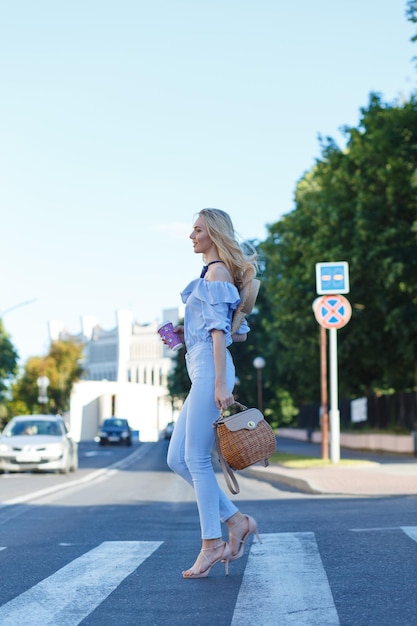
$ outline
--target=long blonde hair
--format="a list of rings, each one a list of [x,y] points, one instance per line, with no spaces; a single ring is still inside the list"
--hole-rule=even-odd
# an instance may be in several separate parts
[[[239,244],[235,232],[231,218],[227,213],[219,209],[213,208],[204,208],[197,213],[203,220],[211,240],[216,245],[220,260],[224,262],[232,277],[235,284],[239,291],[251,281],[256,276],[258,268],[257,261],[257,253],[254,247],[246,241],[244,245]]]

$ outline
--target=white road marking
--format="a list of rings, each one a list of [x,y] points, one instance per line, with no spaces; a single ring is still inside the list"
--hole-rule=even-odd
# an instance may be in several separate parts
[[[380,532],[398,530],[398,527],[373,527],[369,528],[360,528],[350,529],[349,528],[350,532]]]
[[[261,536],[263,544],[252,544],[232,619],[231,626],[239,626],[247,622],[254,626],[340,626],[330,587],[313,532],[265,534]],[[0,626],[15,626],[20,623],[26,623],[30,614],[30,626],[78,626],[129,575],[154,553],[163,542],[105,542],[78,558],[0,608]],[[413,540],[417,542],[417,527],[398,527]],[[379,529],[353,529],[359,531],[394,530],[393,526]],[[7,548],[0,546],[0,551]]]
[[[0,607],[0,625],[5,626],[15,626],[22,623],[28,623],[32,626],[76,626],[88,615],[130,574],[138,567],[160,546],[162,542],[105,542],[70,563],[22,594]]]
[[[401,528],[403,531],[405,533],[412,539],[416,542],[417,542],[417,527],[401,527]]]
[[[83,454],[83,456],[87,457],[102,456],[111,456],[113,455],[113,451],[104,451],[101,450],[97,451],[88,451]]]
[[[298,533],[281,533],[261,535],[263,544],[253,543],[245,570],[235,609],[231,626],[239,626],[249,622],[253,626],[285,626],[289,625],[300,626],[339,626],[339,620],[328,581],[313,533],[307,532]]]

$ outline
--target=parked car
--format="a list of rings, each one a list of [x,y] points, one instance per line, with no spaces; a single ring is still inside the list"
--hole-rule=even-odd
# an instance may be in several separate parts
[[[174,428],[175,424],[172,420],[171,422],[168,422],[164,430],[164,438],[166,439],[170,439],[172,435]]]
[[[127,446],[132,446],[132,431],[127,419],[112,417],[104,420],[104,421],[100,428],[96,439],[100,445],[111,444],[113,443],[118,444],[123,444]]]
[[[66,424],[60,415],[27,415],[13,417],[6,426],[0,436],[0,474],[5,471],[16,472],[29,470],[34,471],[56,471],[62,473],[78,470],[78,444],[73,439]]]

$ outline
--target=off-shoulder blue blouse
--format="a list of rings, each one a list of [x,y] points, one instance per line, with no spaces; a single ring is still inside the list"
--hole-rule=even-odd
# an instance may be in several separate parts
[[[181,293],[182,302],[185,303],[184,328],[185,345],[189,349],[196,344],[202,342],[208,343],[212,342],[211,331],[216,330],[222,330],[226,336],[226,346],[232,345],[231,324],[233,313],[240,302],[239,292],[235,285],[226,281],[209,281],[201,278],[197,278],[190,282]],[[241,335],[250,331],[249,327],[245,321],[238,330]]]

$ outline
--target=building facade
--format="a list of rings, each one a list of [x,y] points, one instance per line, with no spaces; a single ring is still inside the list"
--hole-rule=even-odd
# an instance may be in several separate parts
[[[169,319],[175,324],[179,323],[179,309],[168,309],[163,311],[162,319],[148,324],[139,324],[133,320],[132,311],[122,310],[116,311],[116,326],[109,330],[102,329],[93,316],[85,316],[81,318],[81,329],[79,334],[71,334],[66,331],[63,322],[55,320],[49,322],[49,341],[62,340],[83,342],[84,348],[83,368],[84,372],[83,379],[74,385],[71,396],[70,409],[67,418],[74,438],[79,441],[95,438],[103,419],[114,416],[127,418],[135,434],[141,441],[157,441],[167,423],[175,420],[176,414],[168,395],[167,380],[174,363],[175,354],[163,344],[157,332],[159,324]]]

